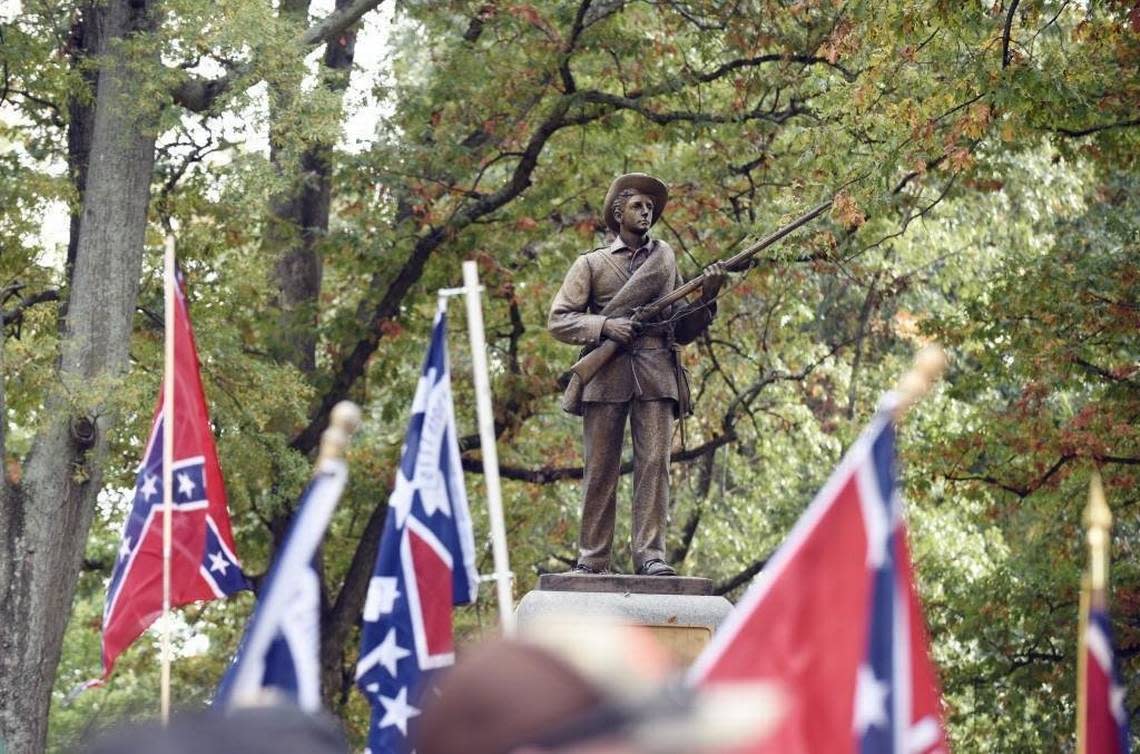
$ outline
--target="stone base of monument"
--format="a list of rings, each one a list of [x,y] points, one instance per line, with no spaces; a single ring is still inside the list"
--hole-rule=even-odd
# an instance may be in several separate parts
[[[709,641],[713,633],[733,608],[725,597],[713,595],[712,580],[701,578],[571,574],[547,574],[540,576],[538,587],[524,596],[517,607],[518,622],[522,628],[537,621],[564,620],[570,623],[582,617],[610,617],[647,628],[682,666],[690,664]]]

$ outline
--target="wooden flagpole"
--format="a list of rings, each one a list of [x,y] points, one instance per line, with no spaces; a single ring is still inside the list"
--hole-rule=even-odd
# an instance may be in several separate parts
[[[947,358],[942,348],[935,343],[926,346],[916,354],[913,366],[900,379],[896,386],[897,402],[894,408],[894,416],[897,421],[916,403],[928,393],[939,380],[947,367]]]
[[[1077,652],[1077,669],[1076,690],[1077,698],[1076,711],[1077,715],[1076,726],[1076,754],[1086,754],[1087,683],[1087,666],[1088,660],[1085,648],[1085,638],[1088,625],[1088,615],[1090,607],[1090,598],[1089,577],[1087,572],[1082,575],[1079,599],[1079,610]]]
[[[173,508],[173,449],[175,370],[174,329],[176,300],[175,293],[175,242],[173,233],[168,231],[164,245],[164,361],[162,454],[163,458],[163,532],[162,549],[163,571],[163,595],[161,623],[161,669],[160,716],[164,726],[169,721],[170,703],[171,627],[170,623],[171,597],[172,514]]]

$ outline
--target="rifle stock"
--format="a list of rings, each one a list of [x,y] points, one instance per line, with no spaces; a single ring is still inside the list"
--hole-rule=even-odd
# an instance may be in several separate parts
[[[583,386],[593,379],[603,366],[618,353],[620,346],[616,341],[606,340],[579,360],[571,367],[570,371],[578,376],[580,381]]]
[[[725,268],[732,272],[741,269],[746,261],[760,251],[772,245],[820,215],[831,206],[833,200],[827,200],[803,215],[752,245],[722,261]],[[582,386],[588,384],[602,367],[621,350],[621,345],[611,340],[607,340],[578,360],[569,370],[578,377]],[[684,284],[673,291],[635,311],[632,317],[635,321],[643,321],[654,316],[666,307],[679,301],[700,288],[704,278],[703,274]]]

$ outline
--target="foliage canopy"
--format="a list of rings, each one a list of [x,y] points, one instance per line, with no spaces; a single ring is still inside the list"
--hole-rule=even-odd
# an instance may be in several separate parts
[[[557,410],[557,379],[574,355],[543,332],[547,307],[573,256],[604,241],[598,209],[610,178],[629,169],[661,175],[673,194],[658,232],[678,250],[687,275],[839,190],[833,215],[780,246],[730,286],[710,335],[686,351],[698,407],[675,458],[671,556],[686,572],[711,576],[732,596],[757,572],[920,343],[937,338],[953,353],[946,386],[908,417],[901,436],[915,556],[943,679],[956,752],[1068,751],[1071,747],[1077,592],[1084,553],[1080,517],[1090,469],[1100,466],[1117,519],[1114,621],[1128,671],[1140,650],[1140,578],[1135,559],[1140,448],[1140,202],[1135,191],[1140,150],[1140,11],[1128,2],[777,1],[405,2],[394,9],[360,2],[170,0],[147,8],[155,23],[87,57],[74,50],[77,29],[98,4],[44,0],[3,18],[0,157],[0,271],[7,478],[15,485],[60,381],[61,319],[70,281],[59,228],[41,229],[64,206],[79,215],[97,198],[83,195],[72,135],[108,49],[127,61],[135,116],[158,136],[129,376],[74,388],[68,406],[115,416],[99,509],[90,533],[55,686],[51,743],[60,748],[102,716],[151,712],[157,680],[148,639],[125,655],[107,689],[64,701],[70,687],[97,671],[101,598],[161,373],[161,231],[174,219],[241,554],[250,573],[263,572],[310,467],[308,456],[335,400],[348,396],[365,406],[365,426],[351,452],[352,480],[324,548],[327,623],[336,627],[323,656],[328,699],[358,737],[368,717],[351,687],[358,613],[438,288],[457,284],[460,260],[477,258],[484,282],[512,558],[521,595],[541,571],[562,568],[573,556],[579,465],[577,421]],[[185,610],[183,658],[175,667],[180,704],[207,699],[251,607],[249,598]],[[465,344],[452,338],[460,427],[475,432]],[[461,610],[461,631],[469,638],[496,625],[490,605]],[[323,19],[364,8],[364,30],[318,35]],[[366,104],[376,120],[364,142],[344,138],[345,123]],[[477,435],[463,440],[473,502],[479,500]],[[378,64],[353,64],[363,45],[384,45]]]

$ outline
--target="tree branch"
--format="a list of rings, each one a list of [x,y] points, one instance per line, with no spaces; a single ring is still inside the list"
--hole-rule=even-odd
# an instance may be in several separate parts
[[[650,108],[647,102],[636,96],[625,96],[594,90],[579,92],[585,102],[607,105],[616,109],[623,109],[636,112],[652,122],[662,124],[685,122],[714,124],[725,123],[739,123],[755,120],[763,120],[779,124],[791,118],[809,112],[795,99],[784,110],[766,111],[757,108],[750,111],[733,114],[707,113],[688,111],[657,111]]]
[[[559,66],[559,73],[562,81],[564,93],[569,94],[575,92],[577,88],[570,66],[570,61],[575,47],[585,27],[585,18],[591,4],[591,0],[582,0],[579,5],[573,25],[565,46]]]
[[[1102,378],[1107,381],[1114,384],[1123,384],[1134,388],[1138,387],[1136,383],[1126,377],[1121,377],[1106,369],[1081,358],[1073,356],[1072,362],[1080,367],[1088,373]]]
[[[942,476],[949,481],[980,481],[1012,493],[1023,499],[1037,491],[1067,463],[1075,458],[1075,454],[1064,454],[1040,476],[1036,479],[1024,484],[1018,484],[1001,480],[991,475],[968,475],[968,476],[945,474]]]
[[[1020,0],[1012,0],[1006,16],[1002,37],[1002,69],[1007,68],[1011,61],[1010,52],[1010,38],[1014,14],[1019,4]]]
[[[1134,127],[1140,125],[1140,118],[1136,118],[1124,121],[1087,127],[1082,129],[1072,129],[1060,127],[1054,128],[1053,131],[1068,137],[1076,138],[1081,137],[1102,131],[1120,128]]]
[[[702,518],[703,508],[698,504],[693,510],[681,529],[680,540],[677,546],[670,550],[667,556],[667,560],[670,564],[677,565],[684,561],[687,556]]]
[[[529,186],[540,155],[548,140],[557,132],[568,125],[583,122],[582,118],[568,118],[567,113],[576,98],[569,96],[560,98],[554,105],[551,113],[531,137],[510,178],[496,191],[470,203],[455,212],[444,225],[432,227],[417,240],[411,253],[395,276],[389,283],[380,301],[373,310],[366,325],[364,334],[357,342],[333,375],[330,388],[326,391],[308,424],[291,442],[291,447],[306,454],[315,448],[321,433],[327,427],[329,414],[337,402],[346,398],[350,389],[363,374],[370,358],[377,348],[382,337],[382,323],[398,315],[400,304],[410,289],[420,278],[431,254],[446,241],[472,222],[500,208],[518,196]]]
[[[25,297],[21,297],[19,302],[10,309],[0,311],[0,319],[5,327],[10,324],[19,325],[22,321],[25,313],[29,308],[42,303],[60,301],[60,293],[58,289],[47,289]]]
[[[632,98],[645,98],[678,92],[694,83],[710,83],[738,70],[756,67],[769,63],[782,62],[801,63],[805,65],[825,65],[838,71],[849,81],[855,80],[857,74],[838,64],[818,56],[802,54],[772,53],[748,58],[742,58],[729,61],[707,72],[691,73],[645,89],[632,91],[627,95]]]
[[[174,102],[194,112],[204,112],[240,78],[249,74],[254,69],[251,61],[227,68],[226,72],[217,78],[207,79],[183,72],[171,92]],[[357,22],[368,12],[380,5],[383,0],[356,0],[343,9],[329,14],[306,29],[297,39],[297,44],[306,50],[333,39]]]
[[[382,0],[356,0],[343,8],[328,15],[308,28],[301,36],[300,43],[306,47],[310,47],[330,41],[356,23],[367,13],[381,4]]]
[[[762,571],[771,556],[767,555],[752,563],[734,576],[719,583],[714,588],[714,593],[720,595],[726,594],[748,583],[758,574]]]
[[[535,484],[549,484],[569,479],[582,479],[584,471],[583,466],[569,467],[541,467],[532,469],[510,466],[500,466],[500,477]],[[718,434],[698,447],[673,452],[670,457],[670,463],[683,463],[695,460],[737,439],[736,433]],[[483,474],[481,459],[465,456],[460,461],[465,472]],[[624,462],[620,468],[620,474],[625,475],[633,472],[633,462]]]
[[[343,650],[350,630],[360,614],[366,597],[373,566],[379,551],[380,540],[387,519],[388,501],[386,496],[372,511],[354,551],[349,567],[343,578],[341,587],[330,610],[323,612],[322,635],[322,647]]]

